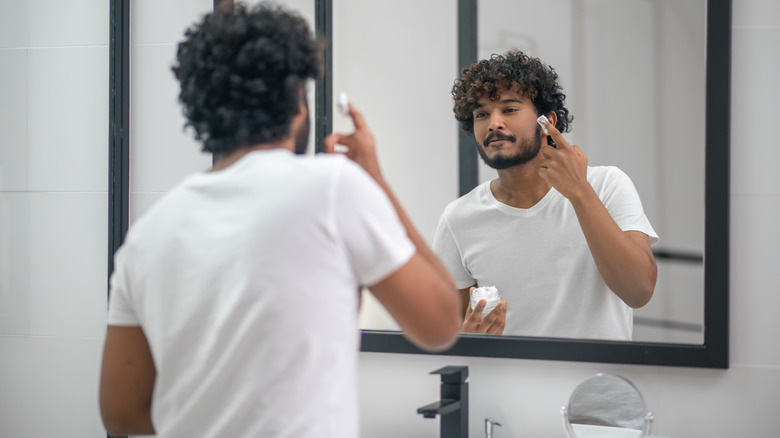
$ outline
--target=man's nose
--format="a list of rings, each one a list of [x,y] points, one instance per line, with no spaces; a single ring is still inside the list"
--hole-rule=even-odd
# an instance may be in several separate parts
[[[505,127],[503,116],[502,118],[500,114],[491,114],[490,117],[489,130],[492,131],[499,130],[503,130]]]

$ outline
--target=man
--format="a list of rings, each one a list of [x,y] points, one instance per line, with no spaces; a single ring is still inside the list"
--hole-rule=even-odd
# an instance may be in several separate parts
[[[461,321],[458,298],[449,274],[416,232],[383,179],[377,162],[373,137],[359,111],[349,108],[356,131],[350,135],[335,134],[326,140],[325,149],[331,153],[337,143],[348,147],[346,155],[303,156],[308,136],[308,110],[304,83],[318,74],[317,46],[303,18],[264,3],[251,10],[241,6],[209,15],[188,30],[173,69],[181,85],[180,99],[190,126],[216,161],[212,170],[186,178],[133,225],[115,259],[100,388],[100,403],[104,424],[111,435],[155,434],[168,437],[357,437],[356,371],[359,334],[357,323],[360,286],[367,285],[415,344],[436,351],[450,345],[457,335]]]
[[[474,136],[479,154],[486,164],[497,170],[498,178],[478,186],[473,191],[448,205],[440,220],[434,240],[434,250],[451,272],[466,309],[462,332],[574,338],[630,340],[632,335],[632,309],[644,306],[652,297],[657,275],[657,268],[650,247],[658,238],[645,215],[633,184],[623,172],[614,167],[588,167],[586,154],[578,147],[570,145],[560,132],[568,130],[572,119],[564,103],[565,98],[553,69],[519,51],[511,51],[478,62],[465,69],[453,87],[455,116],[465,131]],[[472,311],[468,303],[472,286],[495,286],[503,299],[491,313],[482,318],[483,301]],[[536,123],[542,114],[550,121]],[[605,116],[604,129],[609,129],[609,119]]]

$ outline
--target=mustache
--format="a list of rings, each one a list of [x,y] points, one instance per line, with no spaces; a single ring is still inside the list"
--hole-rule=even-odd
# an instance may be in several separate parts
[[[496,139],[514,142],[518,139],[513,135],[507,135],[499,131],[494,131],[487,136],[483,142],[483,146],[486,147],[488,146],[490,142]]]

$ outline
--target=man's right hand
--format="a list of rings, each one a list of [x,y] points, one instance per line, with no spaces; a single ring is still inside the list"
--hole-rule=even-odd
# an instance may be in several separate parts
[[[355,129],[353,133],[348,135],[339,133],[334,133],[325,138],[323,146],[326,153],[334,153],[337,144],[347,147],[346,156],[358,164],[372,177],[381,184],[383,183],[383,178],[380,170],[376,153],[375,142],[374,137],[362,114],[353,107],[351,103],[349,105],[349,114],[352,119],[353,123]]]
[[[502,334],[505,326],[507,304],[505,300],[501,300],[497,306],[483,319],[482,312],[486,305],[486,300],[480,300],[473,310],[469,304],[466,305],[466,312],[461,331],[467,333]],[[476,288],[472,287],[469,292],[471,294]]]

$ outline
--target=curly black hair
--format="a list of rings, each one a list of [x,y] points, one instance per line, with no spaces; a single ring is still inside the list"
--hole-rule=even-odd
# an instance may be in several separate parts
[[[279,6],[263,2],[251,9],[239,4],[206,15],[185,32],[185,40],[178,45],[177,62],[172,69],[182,88],[179,97],[188,125],[194,129],[196,139],[202,142],[203,151],[221,155],[245,146],[276,141],[288,136],[292,119],[300,110],[301,99],[305,99],[302,89],[307,79],[316,78],[320,71],[320,44],[314,39],[307,23],[302,17]]]
[[[555,112],[557,116],[556,128],[562,132],[568,132],[573,118],[564,104],[565,96],[558,82],[558,76],[552,67],[545,65],[537,58],[533,58],[518,50],[510,50],[503,55],[493,54],[489,59],[479,61],[464,69],[452,88],[452,93],[455,103],[453,110],[464,131],[473,136],[473,112],[477,107],[479,99],[486,96],[491,100],[497,100],[502,91],[508,89],[526,96],[531,99],[539,115]]]

